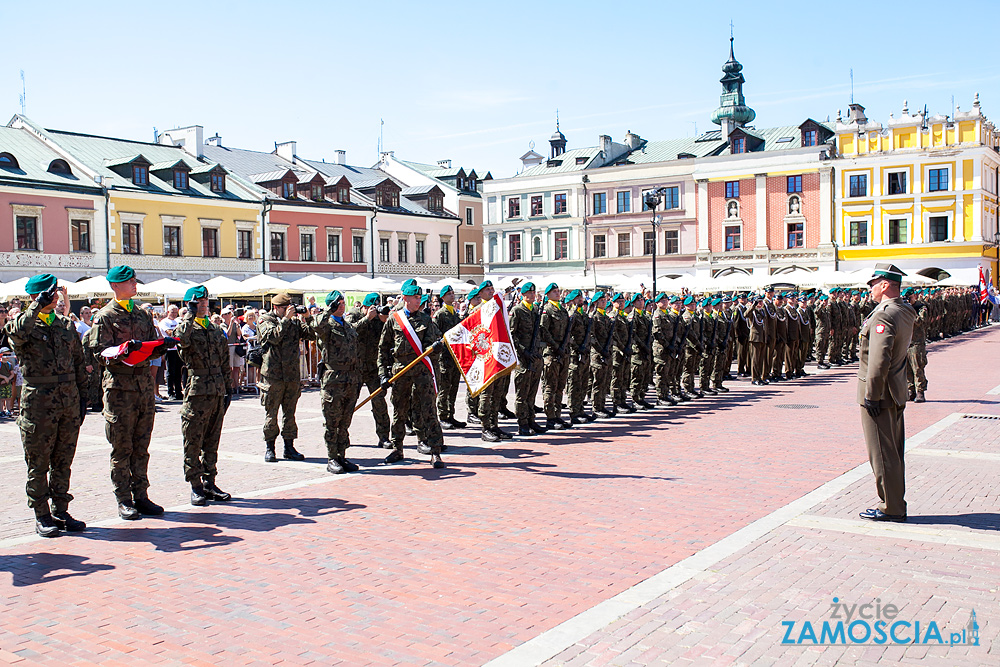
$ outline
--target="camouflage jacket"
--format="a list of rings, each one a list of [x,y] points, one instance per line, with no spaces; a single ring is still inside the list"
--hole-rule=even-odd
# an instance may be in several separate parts
[[[617,354],[621,354],[627,356],[629,353],[626,347],[629,336],[630,323],[623,311],[616,311],[611,318],[613,328],[612,332],[613,338],[612,351]]]
[[[567,328],[569,324],[569,315],[562,306],[547,300],[541,313],[540,334],[545,331],[544,340],[546,344],[543,354],[549,356],[562,356],[567,352],[564,348],[560,354],[560,348],[566,338]]]
[[[510,318],[510,329],[511,339],[521,365],[527,369],[531,364],[528,358],[529,354],[537,356],[541,341],[541,331],[536,332],[536,327],[540,326],[538,308],[533,303],[529,309],[522,301],[513,307]]]
[[[272,312],[266,312],[260,316],[258,323],[258,340],[264,350],[261,374],[265,381],[288,382],[300,382],[300,340],[313,340],[314,334],[308,323],[313,319],[308,315],[304,316],[304,321],[289,317],[278,317]]]
[[[360,371],[363,379],[378,377],[378,347],[384,325],[379,316],[374,317],[369,319],[363,311],[353,309],[345,315],[345,321],[353,326],[358,335],[357,345]]]
[[[184,396],[219,396],[231,393],[234,389],[229,363],[228,340],[220,328],[208,322],[207,328],[198,323],[193,313],[188,311],[175,330],[175,336],[178,340],[178,354],[188,370],[188,382]]]
[[[634,310],[632,318],[633,333],[630,352],[633,362],[644,362],[650,359],[651,351],[647,346],[647,340],[650,336],[651,326],[650,318],[642,311]]]
[[[131,312],[122,307],[116,300],[112,300],[99,310],[93,319],[93,326],[84,337],[84,344],[105,367],[102,387],[130,391],[152,392],[153,382],[149,369],[150,365],[149,359],[130,367],[117,359],[103,357],[101,352],[108,347],[117,347],[130,340],[149,341],[158,340],[160,336],[148,312],[134,304]],[[167,350],[159,345],[151,355],[150,359],[162,356]]]
[[[442,335],[457,325],[461,322],[461,318],[456,310],[452,307],[450,311],[447,306],[442,306],[430,317]],[[454,359],[450,353],[440,355],[439,363],[452,367],[457,368]]]
[[[570,320],[571,331],[567,345],[567,351],[573,355],[583,353],[580,349],[585,341],[589,319],[585,309],[581,308],[575,308]],[[589,352],[585,351],[589,356]]]
[[[51,325],[46,325],[37,318],[40,308],[36,302],[31,302],[27,308],[6,324],[4,330],[19,360],[24,381],[22,405],[27,406],[34,401],[44,400],[46,406],[55,409],[78,407],[80,396],[86,397],[88,383],[83,350],[79,336],[72,321],[57,313]]]
[[[339,323],[327,311],[312,319],[311,326],[321,353],[322,361],[326,368],[321,380],[321,391],[329,393],[331,384],[361,383],[361,365],[359,357],[359,339],[357,327],[345,321]]]
[[[414,349],[404,333],[403,329],[391,313],[383,328],[379,346],[378,362],[380,375],[388,378],[418,357],[418,353]],[[424,350],[441,339],[441,333],[428,315],[423,310],[418,310],[409,314],[408,319],[417,336]],[[406,317],[406,310],[393,311],[398,312],[402,317]],[[438,352],[427,355],[433,361]],[[417,372],[422,365],[418,365]]]
[[[591,364],[603,364],[608,360],[603,357],[611,355],[612,342],[608,340],[613,338],[613,333],[614,326],[612,321],[608,315],[604,312],[596,311],[592,318],[590,347],[591,347]]]

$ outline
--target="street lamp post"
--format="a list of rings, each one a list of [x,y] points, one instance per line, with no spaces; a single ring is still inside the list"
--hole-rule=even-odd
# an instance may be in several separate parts
[[[662,196],[666,189],[665,187],[661,187],[647,193],[644,197],[644,203],[647,208],[652,211],[651,220],[654,237],[652,251],[652,286],[653,298],[655,299],[657,293],[656,286],[656,260],[658,240],[658,232],[662,218],[657,214],[656,210],[662,200]]]
[[[996,287],[1000,293],[1000,231],[994,232],[994,241],[997,253],[997,270],[994,272],[995,274]]]

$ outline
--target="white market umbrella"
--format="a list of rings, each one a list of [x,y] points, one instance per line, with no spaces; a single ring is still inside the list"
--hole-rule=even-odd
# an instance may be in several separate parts
[[[231,292],[234,290],[238,290],[240,286],[240,282],[225,276],[217,276],[201,284],[208,290],[209,295],[214,297],[226,292]]]
[[[315,274],[311,274],[290,283],[291,288],[300,289],[306,292],[328,292],[333,290],[333,279],[327,278]]]
[[[7,300],[14,297],[27,297],[25,289],[26,284],[30,278],[24,277],[2,285],[0,288],[0,298]],[[58,278],[57,285],[60,287],[69,287],[74,284]]]
[[[181,298],[185,293],[194,283],[186,282],[181,282],[173,279],[163,278],[150,283],[138,286],[142,292],[170,298]]]
[[[937,285],[944,286],[956,286],[961,287],[979,284],[979,266],[976,267],[945,269],[950,275],[948,277],[936,282]]]

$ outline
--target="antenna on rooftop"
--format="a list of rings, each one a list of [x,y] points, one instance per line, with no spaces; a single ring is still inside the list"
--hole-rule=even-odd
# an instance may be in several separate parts
[[[378,143],[378,149],[377,153],[380,159],[381,159],[383,144],[383,137],[384,119],[380,119],[380,129]]]
[[[19,101],[21,109],[21,114],[24,115],[26,114],[26,93],[25,74],[23,68],[20,72],[20,76],[22,84],[22,92],[19,97]]]
[[[851,98],[851,104],[854,104],[854,84],[853,67],[850,70],[850,77],[851,95],[850,100]]]

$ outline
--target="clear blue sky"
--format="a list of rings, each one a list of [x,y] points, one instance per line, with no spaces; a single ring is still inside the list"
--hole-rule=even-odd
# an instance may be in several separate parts
[[[873,120],[884,122],[908,100],[911,113],[926,104],[932,113],[951,113],[951,97],[965,111],[979,91],[984,113],[1000,119],[995,27],[998,3],[977,0],[952,6],[938,2],[813,3],[647,2],[449,2],[177,2],[101,2],[0,3],[0,29],[5,43],[0,65],[0,112],[3,122],[19,111],[20,69],[27,73],[27,115],[47,127],[151,141],[153,130],[195,124],[222,135],[224,145],[271,151],[275,141],[296,140],[302,157],[332,160],[336,149],[346,149],[349,163],[367,166],[376,163],[380,119],[384,119],[384,147],[403,159],[430,162],[445,158],[499,177],[512,175],[532,139],[545,154],[557,107],[570,148],[596,145],[599,133],[621,141],[627,129],[652,140],[686,136],[712,128],[709,115],[719,102],[721,66],[728,57],[729,22],[735,24],[736,56],[745,67],[747,101],[756,111],[758,128],[833,117],[850,102],[850,68],[854,68],[854,95]]]

